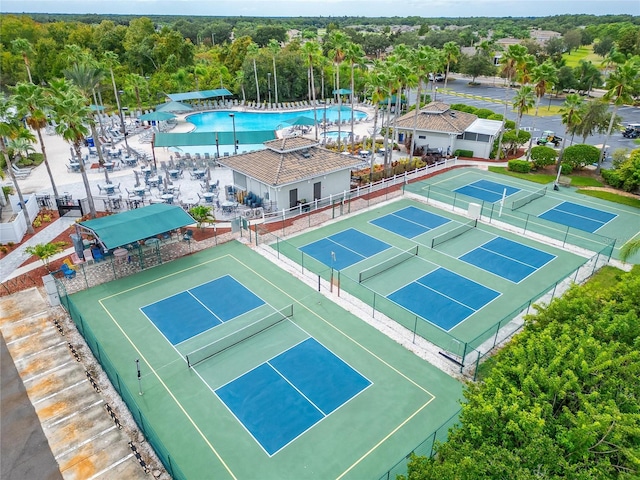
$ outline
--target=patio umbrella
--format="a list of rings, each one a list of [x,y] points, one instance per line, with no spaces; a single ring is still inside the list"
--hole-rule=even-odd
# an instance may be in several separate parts
[[[156,112],[187,112],[194,111],[192,107],[186,104],[176,101],[167,102],[156,106]]]
[[[313,118],[308,117],[304,116],[299,116],[290,120],[287,120],[284,122],[292,126],[312,126],[316,123]]]
[[[156,112],[151,112],[140,116],[137,118],[141,121],[165,121],[176,118],[176,115],[166,112],[158,111],[154,111]]]

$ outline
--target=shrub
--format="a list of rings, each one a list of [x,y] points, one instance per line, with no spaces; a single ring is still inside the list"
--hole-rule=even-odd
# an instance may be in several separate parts
[[[534,146],[531,150],[531,158],[533,165],[534,169],[542,168],[546,166],[556,163],[557,153],[553,148],[546,146]]]
[[[590,165],[598,162],[600,154],[600,150],[594,146],[585,144],[577,144],[565,148],[562,157],[562,161],[563,165],[570,165],[574,169],[580,169],[587,165]]]
[[[483,119],[487,119],[492,116],[494,112],[488,109],[483,108],[479,108],[475,113],[478,117]]]
[[[449,107],[453,110],[461,111],[469,113],[476,110],[476,108],[465,104],[457,103],[458,104],[453,104]]]
[[[492,120],[502,121],[503,120],[503,116],[502,114],[494,113],[488,117],[487,118],[487,119]]]
[[[454,151],[454,156],[459,157],[473,157],[473,151],[470,150],[458,149]]]
[[[511,120],[505,120],[505,129],[515,129],[516,123],[515,125],[515,121]]]
[[[566,175],[568,175],[572,173],[573,171],[573,166],[563,163],[562,162],[561,169],[561,174]]]
[[[616,170],[601,169],[601,174],[606,183],[615,188],[621,188],[623,182]]]
[[[529,173],[531,169],[532,164],[525,160],[510,160],[508,163],[508,170],[515,172],[522,173]]]

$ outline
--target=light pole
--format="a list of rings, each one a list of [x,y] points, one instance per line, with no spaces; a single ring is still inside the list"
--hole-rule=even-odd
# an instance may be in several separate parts
[[[268,99],[270,105],[271,103],[271,72],[267,73],[268,77]]]
[[[216,148],[216,159],[219,159],[219,142],[218,133],[217,131],[215,136]]]
[[[234,154],[237,154],[238,145],[237,144],[236,134],[235,119],[235,115],[234,113],[230,113],[229,115],[232,119],[233,130],[234,150]]]
[[[434,101],[438,101],[437,100],[438,87],[436,86],[435,88]]]

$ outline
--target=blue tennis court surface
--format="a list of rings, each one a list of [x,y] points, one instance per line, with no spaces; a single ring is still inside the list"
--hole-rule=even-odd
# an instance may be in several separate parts
[[[592,233],[596,231],[604,225],[616,217],[618,215],[570,202],[564,202],[541,214],[539,217],[548,220]]]
[[[309,338],[216,390],[218,396],[269,455],[273,455],[369,386],[371,382],[313,338]]]
[[[426,320],[447,331],[451,329],[493,300],[498,297],[500,293],[448,270],[443,268],[439,268],[389,295],[388,298]]]
[[[520,189],[499,183],[483,179],[456,189],[453,191],[491,203],[501,200],[505,191],[507,197],[520,191]]]
[[[554,255],[502,237],[498,237],[459,257],[459,259],[514,282],[518,283],[555,258]]]
[[[451,221],[449,219],[426,211],[416,207],[410,206],[370,221],[370,223],[407,238],[413,238],[447,223]]]
[[[348,229],[299,248],[303,252],[324,264],[340,270],[392,247],[386,243],[352,228]]]
[[[172,345],[176,345],[188,339],[260,306],[265,302],[228,274],[219,278],[196,287],[171,296],[141,308],[142,312],[149,318]]]

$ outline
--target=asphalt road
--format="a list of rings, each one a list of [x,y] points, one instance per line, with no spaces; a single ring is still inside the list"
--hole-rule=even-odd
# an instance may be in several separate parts
[[[462,103],[476,107],[489,109],[497,113],[504,114],[505,110],[504,103],[505,97],[509,99],[515,94],[515,90],[504,88],[504,79],[483,79],[483,84],[472,86],[468,85],[468,79],[459,78],[448,82],[447,88],[459,94],[468,94],[493,99],[490,101],[467,98],[462,96],[448,94],[432,89],[432,84],[428,83],[426,93],[431,93],[432,99],[442,101],[448,104]],[[548,130],[554,131],[559,137],[564,137],[565,128],[559,115],[544,117],[539,116],[536,120],[534,115],[524,115],[520,127],[533,128],[532,135],[537,138],[543,131]],[[618,148],[626,148],[631,149],[638,148],[632,139],[623,138],[621,131],[614,130],[608,143],[607,149],[609,153]],[[631,106],[624,106],[619,108],[617,113],[622,119],[622,124],[633,123],[640,123],[640,108]],[[562,97],[557,98],[545,96],[539,108],[542,112],[549,104],[561,106],[564,101]],[[587,137],[586,143],[598,146],[604,143],[606,135],[602,134],[598,134]],[[507,118],[516,121],[516,115],[511,108],[510,101],[507,113]],[[583,143],[581,137],[573,138],[573,143]],[[611,166],[609,158],[602,166],[606,168]],[[444,83],[435,83],[439,90],[443,88]],[[566,146],[572,145],[571,138],[567,138]]]

